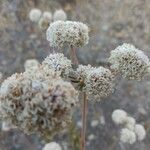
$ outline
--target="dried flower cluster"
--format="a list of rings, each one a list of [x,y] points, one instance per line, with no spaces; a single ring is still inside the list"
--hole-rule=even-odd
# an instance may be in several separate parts
[[[71,70],[72,66],[71,64],[71,60],[70,60],[61,53],[54,53],[56,54],[51,54],[47,57],[45,59],[42,63],[43,66],[46,67],[47,67],[54,70],[56,72],[63,77],[68,75],[70,70]]]
[[[87,93],[90,97],[93,96],[96,101],[100,101],[100,99],[107,96],[111,93],[113,92],[114,82],[114,77],[109,69],[103,68],[105,67],[100,67],[96,68],[89,66],[91,65],[86,66],[80,65],[79,66],[77,70],[78,74],[79,74],[80,78],[84,83],[85,87],[85,89]]]
[[[47,30],[46,35],[47,35],[47,39],[50,43],[50,46],[54,47],[58,47],[58,48],[62,47],[66,44],[70,46],[79,47],[81,47],[87,44],[89,39],[88,33],[89,31],[88,27],[84,24],[80,22],[66,21],[57,21],[53,23],[52,23]]]
[[[51,70],[44,69],[40,67],[41,68],[31,71],[27,71],[23,73],[19,74],[15,74],[10,77],[4,81],[1,87],[0,91],[0,95],[1,103],[0,102],[1,117],[6,120],[9,120],[11,124],[16,126],[28,134],[36,133],[41,136],[45,140],[50,139],[54,135],[67,127],[70,122],[73,109],[76,105],[78,101],[78,95],[76,91],[70,83],[64,81]]]
[[[123,143],[127,143],[132,144],[136,142],[137,140],[140,141],[144,140],[144,139],[146,136],[146,132],[144,128],[141,124],[136,124],[136,120],[132,117],[128,115],[125,111],[120,109],[117,109],[113,111],[112,116],[112,120],[113,120],[115,124],[120,125],[118,124],[123,125],[125,126],[123,127],[125,128],[121,129],[121,134],[120,139]]]
[[[117,47],[115,50],[111,51],[111,55],[109,59],[109,62],[113,65],[110,67],[123,75],[123,77],[124,77],[128,79],[133,79],[140,80],[144,77],[147,72],[147,70],[150,65],[149,58],[140,50],[136,49],[133,45],[127,44],[126,43],[122,45]]]
[[[39,23],[38,24],[39,28],[43,29],[41,30],[46,30],[48,28],[49,24],[53,22],[53,21],[57,21],[60,20],[65,21],[67,18],[67,14],[61,9],[56,10],[54,13],[54,15],[51,15],[53,14],[49,11],[44,11],[42,14],[42,11],[40,9],[34,8],[29,12],[29,19],[33,22]]]

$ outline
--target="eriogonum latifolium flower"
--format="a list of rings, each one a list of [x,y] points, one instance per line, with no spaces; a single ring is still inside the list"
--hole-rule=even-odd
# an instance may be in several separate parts
[[[42,62],[42,66],[45,67],[52,69],[56,72],[63,77],[68,75],[70,70],[71,70],[72,66],[71,64],[71,60],[70,60],[61,53],[54,53],[56,54],[51,54],[45,58],[46,59]]]
[[[54,13],[53,18],[54,21],[62,20],[60,21],[65,21],[67,19],[67,15],[62,9],[58,9],[60,10],[56,10]]]
[[[78,94],[72,85],[68,82],[63,81],[62,79],[53,72],[53,70],[47,69],[41,67],[36,70],[33,70],[33,72],[29,71],[19,74],[15,74],[10,77],[3,82],[0,91],[0,103],[1,117],[5,120],[9,120],[11,124],[13,124],[28,134],[36,133],[40,136],[45,140],[50,139],[52,136],[66,128],[69,123],[70,123],[73,109],[76,105],[78,101]]]
[[[128,79],[132,79],[141,80],[146,74],[148,70],[149,64],[150,66],[149,58],[140,50],[136,49],[133,45],[127,44],[126,43],[122,45],[117,47],[116,49],[111,52],[111,57],[110,55],[109,61],[112,65],[111,64],[111,68],[118,72],[122,74],[122,76]]]
[[[66,44],[70,46],[81,47],[87,44],[89,39],[88,33],[89,31],[88,26],[80,22],[66,21],[57,21],[53,23],[52,23],[47,30],[46,35],[47,35],[47,39],[50,43],[50,46],[54,47],[58,47],[58,48],[62,47]]]
[[[31,9],[31,11],[29,13],[29,19],[34,22],[38,22],[42,14],[41,10],[36,8],[35,8]]]

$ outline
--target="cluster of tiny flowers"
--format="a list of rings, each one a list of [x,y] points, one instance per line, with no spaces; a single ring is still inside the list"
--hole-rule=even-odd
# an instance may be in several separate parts
[[[42,13],[40,9],[34,8],[29,12],[29,19],[34,22],[38,22],[42,15]]]
[[[46,11],[42,13],[42,11],[40,9],[34,8],[29,12],[29,19],[33,22],[39,23],[38,24],[39,28],[43,30],[46,30],[48,28],[49,24],[53,22],[53,21],[57,21],[60,20],[65,21],[67,18],[67,14],[61,9],[55,11],[53,16],[52,13],[50,11]]]
[[[57,143],[56,142],[52,142],[47,144],[46,144],[42,150],[62,150],[61,146]]]
[[[120,125],[124,125],[124,127],[125,128],[121,129],[121,134],[120,139],[123,143],[127,143],[132,144],[136,142],[137,140],[140,141],[144,140],[144,139],[146,136],[146,132],[144,128],[141,124],[136,124],[136,120],[132,117],[127,114],[124,110],[120,109],[117,109],[113,111],[112,116],[112,120],[113,120],[115,124]]]
[[[81,47],[87,44],[89,39],[88,33],[89,31],[88,26],[80,22],[66,21],[57,21],[53,23],[52,23],[47,30],[46,35],[47,35],[47,39],[50,43],[50,46],[54,47],[58,47],[58,48],[62,47],[66,44],[70,46]]]
[[[71,60],[70,60],[61,53],[54,53],[56,54],[51,54],[45,58],[45,59],[42,63],[43,67],[47,67],[54,70],[56,72],[63,77],[65,77],[69,74],[69,70],[70,71],[72,67],[71,62]]]
[[[53,21],[59,21],[57,20],[65,21],[67,18],[67,14],[63,11],[65,10],[60,9],[58,11],[57,9],[54,13],[53,17]]]
[[[25,61],[24,66],[25,70],[30,70],[37,69],[40,65],[40,63],[35,59],[29,59]]]
[[[123,45],[117,47],[115,50],[111,51],[111,55],[109,59],[109,61],[112,65],[111,64],[111,68],[120,73],[121,73],[124,78],[131,79],[141,80],[146,74],[147,72],[147,70],[150,64],[149,59],[142,51],[137,49],[132,45],[124,43]]]
[[[64,81],[51,70],[49,69],[44,69],[41,67],[36,70],[29,71],[19,74],[15,74],[10,77],[3,82],[0,89],[0,96],[1,102],[0,104],[1,116],[3,120],[9,120],[11,124],[16,126],[28,134],[36,133],[43,138],[44,141],[49,140],[52,136],[61,131],[67,127],[71,120],[72,112],[78,101],[78,96],[77,92],[72,85],[68,82]]]
[[[94,99],[96,99],[96,101],[99,101],[101,97],[102,98],[108,96],[109,94],[113,92],[113,87],[114,85],[113,80],[114,82],[114,77],[109,69],[103,68],[105,67],[100,67],[96,68],[89,66],[91,65],[86,66],[80,65],[77,71],[80,77],[84,82],[85,86],[85,90],[86,90],[89,97],[94,96]]]

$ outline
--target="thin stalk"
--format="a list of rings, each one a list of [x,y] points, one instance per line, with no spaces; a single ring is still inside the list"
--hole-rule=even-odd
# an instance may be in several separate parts
[[[86,92],[83,92],[83,99],[82,114],[82,123],[81,138],[81,150],[85,150],[86,148],[86,131],[87,117],[87,99]]]
[[[76,68],[78,65],[78,59],[76,53],[76,49],[72,46],[70,46],[71,50],[70,51],[70,55],[72,62],[72,64],[75,66],[72,66]]]

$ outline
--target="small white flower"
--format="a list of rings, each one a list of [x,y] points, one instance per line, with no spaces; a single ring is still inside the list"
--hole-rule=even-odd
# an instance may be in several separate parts
[[[29,13],[29,19],[34,22],[38,22],[42,14],[41,10],[36,8],[33,8]]]
[[[135,120],[133,117],[127,116],[129,117],[126,117],[125,125],[127,129],[128,127],[128,129],[133,131],[135,126],[136,121]]]
[[[115,124],[124,124],[125,123],[127,118],[127,113],[123,110],[121,109],[117,109],[113,111],[112,116],[112,120],[113,120]]]
[[[56,142],[52,142],[47,144],[46,144],[42,150],[62,150],[61,146],[57,143]]]
[[[81,47],[87,44],[89,39],[88,33],[89,31],[87,25],[84,24],[80,22],[66,21],[57,21],[55,22],[50,24],[49,28],[48,28],[46,33],[47,37],[47,39],[50,43],[50,46],[55,47],[61,48],[62,47],[66,44],[70,46]]]
[[[136,136],[134,132],[126,128],[124,128],[121,130],[121,134],[120,138],[121,142],[126,143],[132,144],[136,142]]]
[[[95,139],[95,135],[94,134],[90,134],[88,137],[89,142],[90,141]]]
[[[67,19],[67,15],[62,9],[58,9],[60,10],[57,10],[54,12],[53,19],[55,21],[61,20],[64,21]]]
[[[98,120],[92,120],[91,124],[91,128],[92,126],[93,128],[97,126],[98,126],[99,122]]]
[[[140,142],[141,141],[146,137],[146,132],[144,126],[140,125],[141,124],[136,124],[135,127],[135,132],[137,136],[137,138]]]
[[[44,18],[50,22],[52,21],[52,13],[48,11],[45,11],[42,16]]]
[[[111,67],[113,69],[117,72],[121,73],[123,77],[127,78],[128,79],[133,79],[140,80],[147,74],[149,65],[150,64],[149,59],[143,52],[143,51],[136,49],[133,45],[127,44],[126,43],[122,45],[117,47],[115,50],[111,51],[111,55],[109,59],[109,62],[112,64]]]

